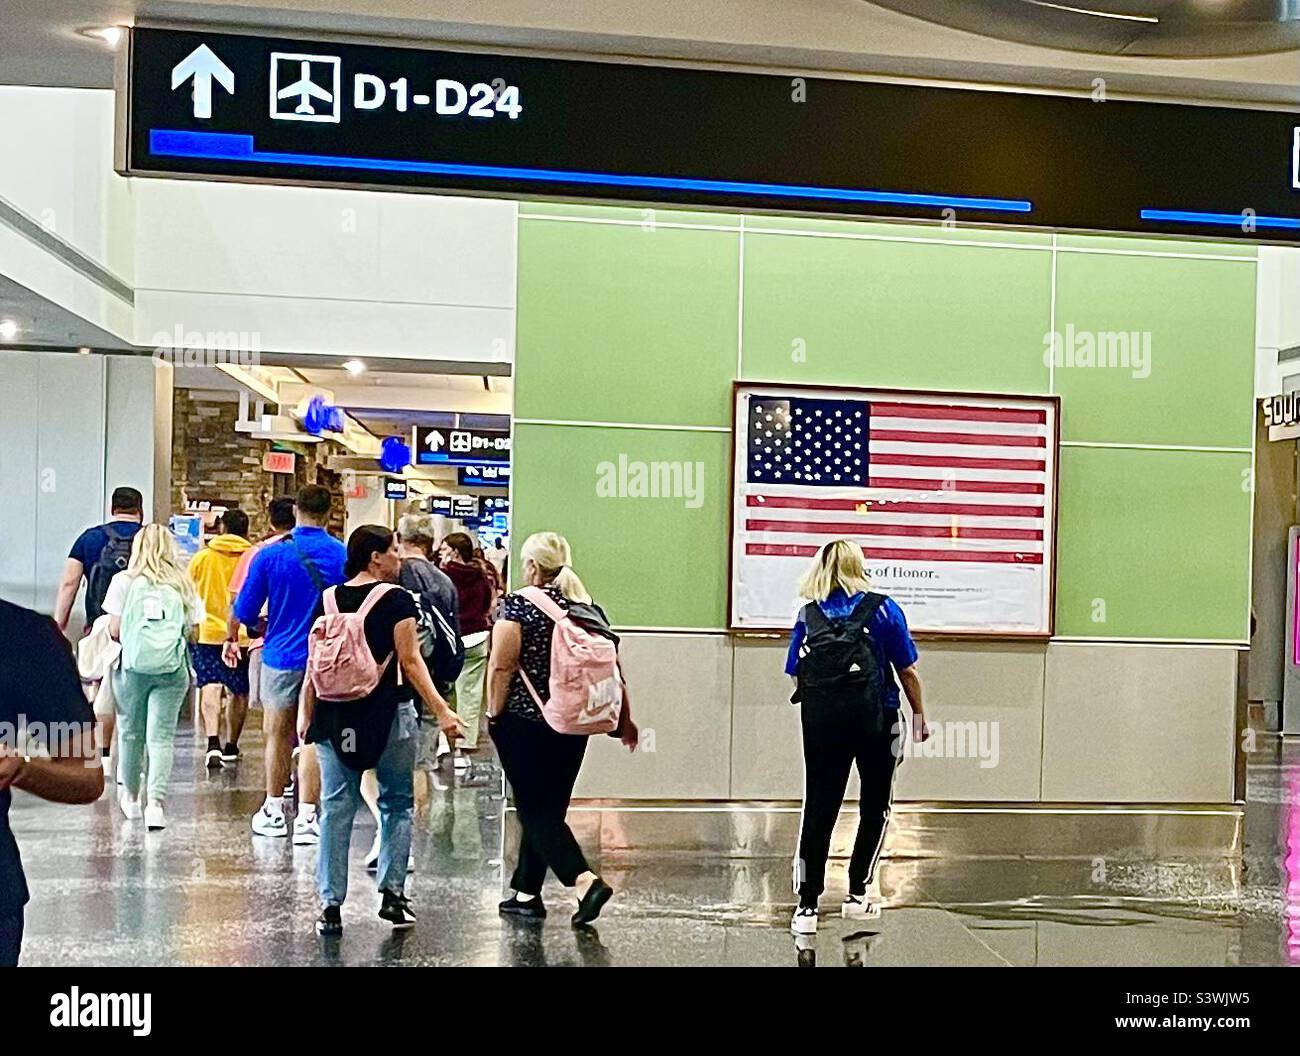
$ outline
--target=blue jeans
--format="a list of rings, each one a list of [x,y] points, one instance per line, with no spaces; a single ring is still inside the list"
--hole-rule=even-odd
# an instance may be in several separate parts
[[[417,743],[418,720],[413,703],[405,702],[398,707],[386,747],[375,768],[379,790],[378,804],[381,818],[378,884],[380,891],[403,894],[412,837],[413,793],[413,773]],[[350,842],[355,814],[363,801],[360,794],[361,773],[345,765],[327,740],[316,744],[321,775],[320,840],[316,879],[321,904],[341,906],[347,896]]]
[[[13,967],[17,965],[20,952],[24,927],[24,911],[21,907],[10,913],[0,913],[0,967]]]

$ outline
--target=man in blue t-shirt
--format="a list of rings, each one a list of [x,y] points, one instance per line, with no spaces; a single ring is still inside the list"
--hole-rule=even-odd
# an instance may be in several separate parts
[[[260,685],[265,740],[266,800],[252,820],[253,832],[265,836],[287,836],[288,826],[284,811],[284,791],[290,775],[293,737],[308,654],[308,640],[315,610],[324,589],[344,582],[345,546],[324,531],[330,515],[332,498],[328,488],[310,484],[299,491],[296,502],[296,528],[282,540],[266,546],[252,559],[245,582],[233,604],[233,617],[254,632],[264,606],[267,612]],[[321,781],[313,747],[303,746],[300,752],[298,779],[299,812],[293,824],[293,842],[301,846],[319,843],[317,811]],[[227,651],[238,646],[237,639],[227,639]]]
[[[109,521],[83,531],[71,548],[57,592],[53,616],[58,627],[65,632],[83,577],[87,580],[85,603],[85,624],[87,629],[102,612],[102,603],[113,574],[124,569],[129,558],[131,542],[142,526],[143,514],[143,497],[136,488],[119,487],[112,493]]]

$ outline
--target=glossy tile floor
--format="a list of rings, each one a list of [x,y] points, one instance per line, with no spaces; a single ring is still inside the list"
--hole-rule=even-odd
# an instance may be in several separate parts
[[[491,965],[1300,965],[1300,744],[1265,737],[1251,760],[1245,858],[1239,865],[1137,860],[1112,864],[1099,884],[1087,860],[1021,862],[888,861],[881,866],[887,911],[866,929],[824,914],[820,935],[798,947],[789,933],[789,861],[633,855],[602,863],[603,874],[619,891],[595,928],[577,932],[568,923],[571,906],[561,889],[547,889],[550,917],[543,926],[499,919],[494,908],[503,891],[500,858],[503,804],[491,762],[466,782],[441,773],[432,803],[417,821],[416,870],[409,887],[420,917],[416,928],[401,935],[379,920],[373,881],[360,866],[374,829],[365,813],[354,834],[352,883],[342,940],[318,940],[312,929],[316,909],[312,873],[317,851],[251,835],[247,820],[260,801],[261,757],[258,734],[247,736],[243,762],[211,776],[203,768],[198,739],[183,719],[166,832],[151,834],[126,821],[107,798],[89,808],[55,807],[20,795],[12,816],[33,890],[22,962],[28,965],[314,965],[318,964]],[[837,905],[844,883],[842,864],[833,867],[825,907]]]

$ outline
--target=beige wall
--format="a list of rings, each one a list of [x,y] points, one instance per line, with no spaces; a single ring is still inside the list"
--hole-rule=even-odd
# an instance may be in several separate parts
[[[1227,803],[1233,796],[1235,649],[1220,647],[1053,642],[1049,644],[920,643],[928,713],[943,755],[905,757],[895,792],[899,801],[1141,803]],[[583,798],[794,800],[803,794],[798,712],[788,702],[790,682],[782,673],[785,639],[743,639],[721,634],[629,634],[624,637],[624,655],[638,723],[647,734],[646,749],[630,756],[608,737],[593,742],[576,794]]]

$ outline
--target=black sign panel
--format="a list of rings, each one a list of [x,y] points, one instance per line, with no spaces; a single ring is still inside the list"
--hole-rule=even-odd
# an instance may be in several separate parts
[[[127,127],[119,130],[119,168],[137,174],[352,184],[491,194],[691,204],[720,208],[909,217],[1072,229],[1300,241],[1300,115],[1288,112],[1167,104],[671,67],[470,53],[234,34],[141,28],[130,34]]]
[[[508,487],[510,480],[510,464],[484,464],[464,466],[458,469],[458,483],[462,486],[485,487]]]
[[[386,478],[384,484],[385,494],[385,498],[389,500],[406,500],[409,495],[408,484],[404,480],[396,478]]]
[[[452,516],[460,519],[477,518],[480,512],[479,500],[476,496],[462,495],[454,495],[452,499]]]
[[[509,431],[416,426],[413,431],[412,456],[417,465],[431,465],[468,466],[487,462],[509,463],[511,438]]]

